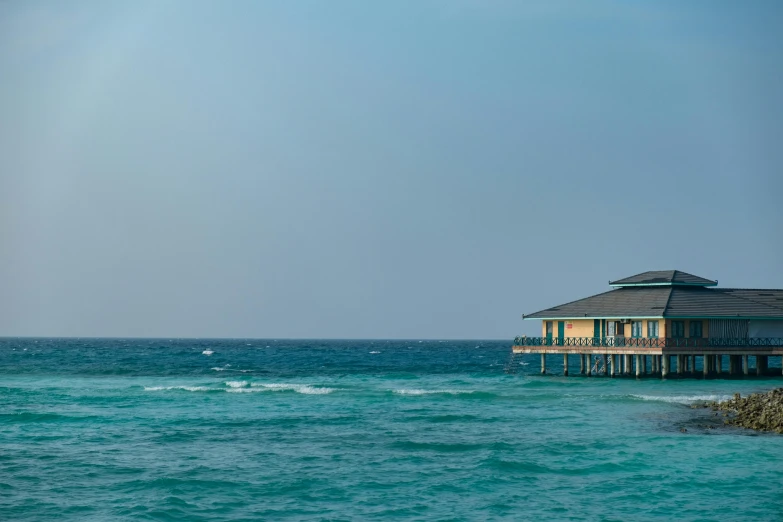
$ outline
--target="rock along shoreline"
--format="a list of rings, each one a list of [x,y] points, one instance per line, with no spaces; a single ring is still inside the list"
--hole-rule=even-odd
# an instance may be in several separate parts
[[[717,411],[722,411],[726,415],[725,424],[760,431],[783,434],[783,388],[778,388],[764,393],[755,393],[743,398],[738,392],[733,398],[725,401],[708,403],[703,405]]]

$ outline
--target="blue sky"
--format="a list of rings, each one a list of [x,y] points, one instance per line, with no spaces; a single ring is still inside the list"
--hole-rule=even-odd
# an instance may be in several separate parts
[[[510,338],[539,328],[519,316],[608,289],[607,281],[647,270],[676,268],[720,281],[721,286],[783,288],[782,134],[783,130],[783,5],[776,2],[670,1],[217,2],[172,0],[167,2],[0,2],[0,335],[399,338]]]

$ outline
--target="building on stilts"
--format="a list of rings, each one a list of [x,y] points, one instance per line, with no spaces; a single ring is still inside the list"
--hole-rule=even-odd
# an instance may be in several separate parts
[[[579,364],[579,373],[589,375],[654,375],[664,377],[682,376],[761,375],[783,375],[783,289],[752,289],[718,288],[718,282],[676,270],[647,272],[610,282],[611,290],[606,292],[523,316],[525,320],[541,320],[541,337],[516,337],[512,354],[541,354],[541,373],[547,373],[547,357],[562,356],[563,372],[566,376],[573,365]],[[781,357],[781,366],[773,368],[770,363],[772,357]]]

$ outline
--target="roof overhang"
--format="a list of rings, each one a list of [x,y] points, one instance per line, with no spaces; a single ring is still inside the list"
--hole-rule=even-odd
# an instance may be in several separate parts
[[[718,282],[706,283],[699,283],[663,282],[661,283],[626,283],[620,284],[614,283],[610,283],[610,286],[617,288],[628,287],[641,287],[664,286],[678,286],[701,287],[712,287],[717,286]]]
[[[722,320],[763,320],[778,321],[783,320],[783,316],[764,317],[748,316],[673,316],[669,315],[663,316],[654,316],[650,315],[640,316],[590,316],[568,317],[531,317],[522,315],[522,320],[578,320],[601,319],[613,320],[634,319],[672,319],[676,320],[683,319]]]
[[[529,317],[523,315],[523,320],[579,320],[602,319],[620,320],[627,319],[664,319],[663,316],[646,315],[644,316],[629,316],[625,315],[607,316],[589,316],[567,317]]]

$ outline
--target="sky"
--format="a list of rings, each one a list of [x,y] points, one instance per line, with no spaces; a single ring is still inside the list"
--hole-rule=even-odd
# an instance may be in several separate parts
[[[606,282],[649,270],[677,269],[716,280],[724,287],[783,288],[783,3],[710,0],[614,1],[548,0],[350,1],[0,1],[0,336],[510,339],[539,332],[540,325],[520,316],[610,289]]]

